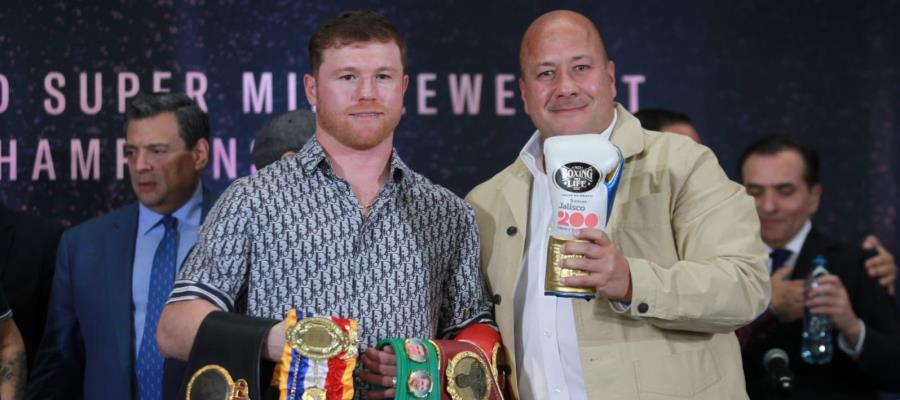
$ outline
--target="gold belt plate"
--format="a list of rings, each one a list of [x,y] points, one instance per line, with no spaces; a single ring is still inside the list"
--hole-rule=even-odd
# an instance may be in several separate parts
[[[249,400],[249,389],[247,381],[243,379],[238,379],[235,381],[227,370],[219,365],[213,364],[209,364],[197,370],[192,376],[187,386],[186,395],[186,400],[209,400],[213,399],[222,400]]]
[[[320,388],[316,387],[309,387],[304,390],[300,400],[326,400],[326,391]]]
[[[446,370],[446,388],[447,392],[453,400],[487,400],[491,391],[491,384],[490,369],[481,358],[476,353],[468,351],[464,351],[455,355],[448,363]]]
[[[308,317],[300,320],[286,330],[287,341],[303,356],[313,360],[326,360],[345,352],[344,358],[356,358],[358,345],[358,334],[352,330],[348,335],[335,322],[328,318],[320,317]]]

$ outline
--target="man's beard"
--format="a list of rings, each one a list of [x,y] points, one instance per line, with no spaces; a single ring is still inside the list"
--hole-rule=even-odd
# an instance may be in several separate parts
[[[379,105],[362,107],[356,106],[348,110],[343,110],[339,113],[334,113],[321,109],[317,110],[317,117],[325,131],[344,145],[357,150],[366,150],[371,149],[390,137],[399,122],[400,114]],[[354,124],[353,117],[348,115],[355,112],[374,112],[381,113],[377,123],[370,121],[362,121],[358,124]]]

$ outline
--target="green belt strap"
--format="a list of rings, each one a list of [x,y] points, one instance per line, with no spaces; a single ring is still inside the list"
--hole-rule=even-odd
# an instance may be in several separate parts
[[[382,350],[386,347],[390,346],[396,354],[397,368],[395,400],[416,400],[420,399],[435,400],[440,400],[442,389],[440,369],[440,356],[437,349],[432,342],[426,339],[410,338],[412,339],[384,339],[377,344],[377,348]]]

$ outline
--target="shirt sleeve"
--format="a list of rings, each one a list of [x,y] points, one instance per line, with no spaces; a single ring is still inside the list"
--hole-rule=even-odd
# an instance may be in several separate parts
[[[865,340],[866,328],[865,324],[860,318],[859,322],[860,328],[860,332],[858,340],[856,346],[853,348],[850,347],[848,343],[845,339],[843,335],[839,335],[838,342],[839,348],[851,358],[851,359],[856,360],[858,359],[862,351],[863,345]]]
[[[486,323],[494,325],[490,304],[488,300],[480,267],[480,251],[478,229],[472,208],[466,204],[460,211],[457,220],[458,224],[459,246],[454,256],[450,258],[450,270],[448,282],[449,286],[443,293],[440,314],[439,336],[444,338],[451,337],[462,328],[472,323]]]
[[[250,221],[252,213],[247,200],[251,188],[247,176],[234,182],[222,195],[210,211],[198,235],[197,242],[185,260],[176,280],[168,303],[194,299],[204,299],[226,311],[233,311],[238,293],[245,284],[250,261]]]
[[[647,214],[643,228],[622,235],[629,235],[630,248],[623,250],[630,267],[633,289],[631,302],[634,306],[625,311],[613,310],[648,322],[659,328],[710,333],[730,332],[751,322],[765,310],[770,301],[771,293],[765,248],[760,238],[759,220],[751,197],[747,195],[743,187],[727,178],[711,151],[703,147],[699,153],[685,146],[672,150],[660,162],[667,166],[669,195],[651,194],[632,201],[631,216],[643,217],[638,211]],[[675,250],[678,259],[667,258],[664,251],[656,251],[655,247]],[[669,226],[661,219],[670,218]]]

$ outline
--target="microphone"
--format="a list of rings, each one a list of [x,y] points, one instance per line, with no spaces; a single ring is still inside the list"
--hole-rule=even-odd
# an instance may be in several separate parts
[[[777,392],[785,393],[791,390],[793,386],[793,380],[794,376],[792,372],[789,368],[789,358],[786,352],[779,348],[772,348],[766,352],[763,358],[763,365],[768,372],[772,383],[773,383]]]

